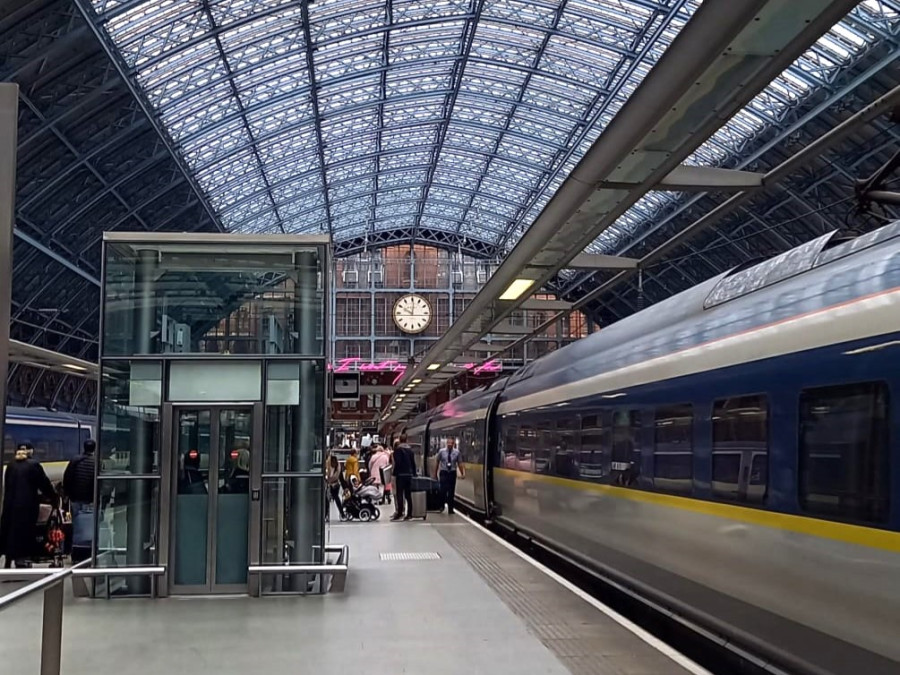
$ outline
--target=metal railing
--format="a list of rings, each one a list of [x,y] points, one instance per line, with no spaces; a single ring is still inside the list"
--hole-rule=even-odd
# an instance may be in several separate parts
[[[40,675],[60,675],[64,592],[65,579],[79,577],[140,576],[150,576],[154,580],[166,571],[164,567],[106,568],[97,568],[87,567],[95,561],[89,559],[68,568],[45,568],[11,569],[0,570],[0,581],[21,581],[39,577],[36,581],[0,597],[0,612],[8,609],[17,603],[43,590]]]
[[[106,578],[106,597],[109,598],[109,577],[146,576],[151,577],[151,597],[157,597],[157,579],[166,572],[165,566],[127,567],[89,567],[95,559],[89,559],[68,568],[36,568],[0,570],[0,581],[33,581],[0,597],[0,612],[8,609],[17,603],[43,591],[40,675],[60,675],[64,593],[64,581],[72,577],[73,585],[78,578]],[[274,574],[305,574],[321,577],[325,592],[344,592],[349,566],[349,547],[345,545],[329,545],[325,547],[325,554],[337,554],[336,562],[319,564],[277,565],[253,565],[248,568],[249,575]]]
[[[323,592],[343,592],[346,585],[346,580],[349,570],[349,545],[325,545],[325,554],[338,553],[336,563],[304,564],[268,564],[252,565],[248,567],[248,573],[252,576],[266,574],[304,574],[316,577],[322,577]]]

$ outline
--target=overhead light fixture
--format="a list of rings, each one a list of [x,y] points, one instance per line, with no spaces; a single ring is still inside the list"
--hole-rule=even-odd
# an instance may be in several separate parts
[[[515,279],[499,297],[500,300],[516,300],[532,287],[535,283],[536,280],[532,279]]]
[[[62,363],[62,367],[81,372],[85,372],[88,370],[84,367],[76,364]]]
[[[396,396],[396,400],[401,400],[405,398],[406,394],[399,394]]]
[[[441,364],[439,364],[435,363],[428,366],[427,369],[429,371],[433,371],[438,370],[441,368]]]
[[[413,379],[412,381],[412,385],[416,385],[422,382],[422,379]]]

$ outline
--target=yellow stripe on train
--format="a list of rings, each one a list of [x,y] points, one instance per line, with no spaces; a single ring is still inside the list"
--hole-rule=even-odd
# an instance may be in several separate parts
[[[900,552],[900,533],[885,530],[751,508],[616,486],[598,484],[504,468],[494,468],[495,473],[517,480],[535,481],[590,493],[683,510],[740,522],[894,552]]]

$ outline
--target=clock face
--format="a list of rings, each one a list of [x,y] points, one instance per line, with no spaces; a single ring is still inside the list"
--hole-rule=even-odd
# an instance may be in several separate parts
[[[425,298],[419,295],[409,294],[398,299],[393,308],[393,315],[396,325],[406,333],[420,333],[428,327],[432,318],[431,306]]]

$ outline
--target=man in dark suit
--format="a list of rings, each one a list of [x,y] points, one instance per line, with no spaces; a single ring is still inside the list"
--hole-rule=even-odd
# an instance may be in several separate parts
[[[395,477],[397,489],[396,502],[396,511],[390,520],[396,521],[401,519],[408,520],[412,519],[412,479],[416,474],[415,456],[412,448],[407,442],[407,435],[402,432],[393,454],[393,473]],[[406,513],[404,517],[404,502],[406,507]]]

